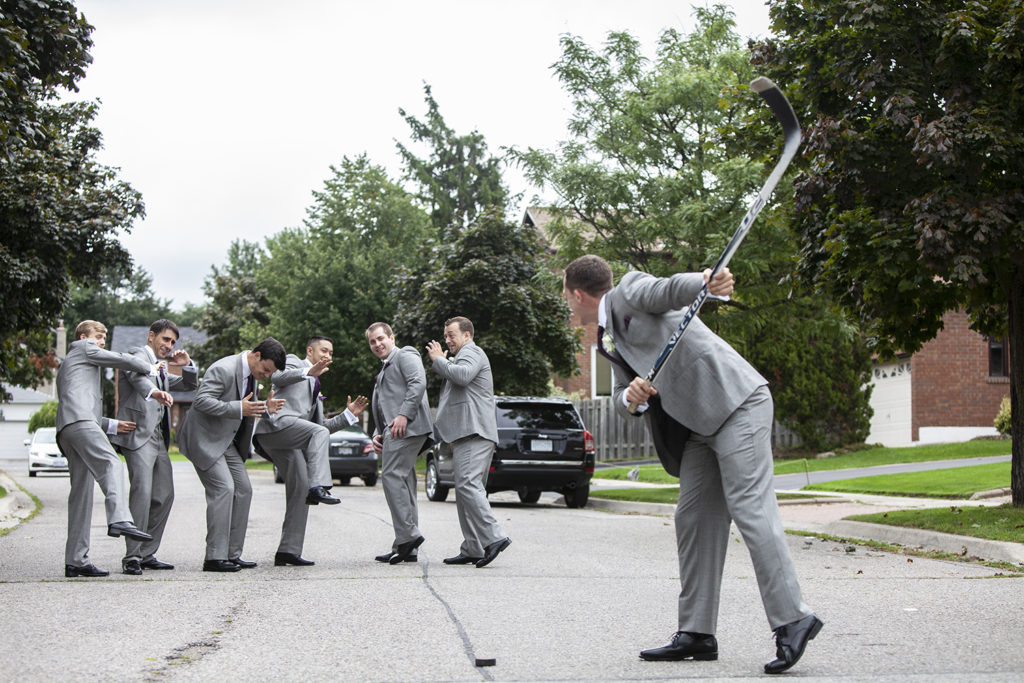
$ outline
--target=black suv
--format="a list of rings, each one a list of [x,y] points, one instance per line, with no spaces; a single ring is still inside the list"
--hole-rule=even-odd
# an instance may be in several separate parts
[[[532,397],[498,396],[495,401],[499,442],[495,449],[485,484],[487,493],[506,490],[516,490],[522,503],[536,503],[544,490],[563,493],[568,507],[578,508],[586,505],[595,461],[594,441],[571,402],[565,399]],[[451,443],[436,443],[426,454],[425,490],[430,501],[444,501],[454,483]]]

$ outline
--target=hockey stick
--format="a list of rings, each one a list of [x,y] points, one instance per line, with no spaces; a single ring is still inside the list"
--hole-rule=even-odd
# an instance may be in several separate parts
[[[789,102],[779,88],[769,78],[759,77],[750,82],[750,87],[763,98],[783,128],[785,142],[782,155],[712,270],[709,280],[713,279],[727,265],[752,226],[753,222],[764,206],[794,157],[801,141],[801,132],[798,120]],[[708,286],[706,282],[685,314],[679,326],[643,380],[651,387],[659,372],[672,353],[691,321],[697,314],[708,296]],[[629,403],[629,411],[634,414],[639,404]]]

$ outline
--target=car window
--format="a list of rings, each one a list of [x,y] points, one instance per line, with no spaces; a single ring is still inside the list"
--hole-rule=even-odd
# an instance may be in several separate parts
[[[498,428],[566,429],[583,429],[583,426],[572,404],[505,403],[501,403],[496,409],[497,423]]]
[[[56,443],[56,432],[52,429],[38,429],[34,435],[33,440],[35,443],[46,444],[51,444]]]

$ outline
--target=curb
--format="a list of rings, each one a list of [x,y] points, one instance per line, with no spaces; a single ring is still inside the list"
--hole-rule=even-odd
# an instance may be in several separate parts
[[[15,527],[35,510],[35,502],[21,490],[17,484],[4,471],[0,470],[0,485],[7,491],[7,495],[0,499],[0,529],[7,529]]]
[[[925,550],[946,552],[967,557],[1024,565],[1024,544],[990,540],[926,530],[846,520],[811,525],[782,521],[787,530],[806,531],[834,536],[893,544]],[[644,514],[654,516],[674,516],[675,505],[666,504],[619,501],[590,497],[587,508],[626,514]],[[779,505],[815,504],[845,502],[842,498],[815,499],[779,501]]]

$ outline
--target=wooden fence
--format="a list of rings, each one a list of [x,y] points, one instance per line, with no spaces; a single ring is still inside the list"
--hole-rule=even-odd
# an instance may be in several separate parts
[[[614,410],[611,397],[573,401],[581,416],[585,427],[594,436],[597,461],[637,460],[648,459],[656,460],[657,456],[644,419],[636,418],[625,418]],[[797,446],[800,440],[795,434],[776,421],[773,427],[773,446],[777,448]]]

